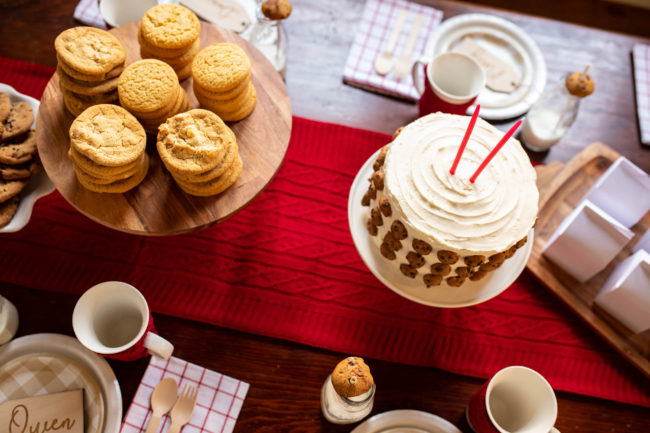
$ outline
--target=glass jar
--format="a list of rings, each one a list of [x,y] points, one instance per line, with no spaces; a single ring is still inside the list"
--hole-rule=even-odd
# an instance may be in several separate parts
[[[288,37],[283,25],[283,20],[272,20],[266,17],[262,12],[261,7],[262,1],[257,0],[256,16],[257,20],[250,32],[248,39],[256,48],[262,52],[284,79],[285,75],[287,62],[287,53]]]
[[[348,424],[358,422],[367,416],[372,411],[376,385],[373,383],[370,390],[358,396],[346,398],[337,393],[333,386],[330,374],[325,381],[322,387],[321,394],[321,406],[324,417],[331,423],[340,424]]]
[[[535,104],[529,110],[522,127],[521,137],[526,147],[534,151],[545,151],[559,141],[576,119],[578,112],[581,98],[570,93],[566,85],[566,77],[563,77],[558,84],[543,94]]]

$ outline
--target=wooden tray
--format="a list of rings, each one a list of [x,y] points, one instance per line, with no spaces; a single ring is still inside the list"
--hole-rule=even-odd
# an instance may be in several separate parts
[[[69,144],[69,127],[74,119],[64,108],[57,73],[52,77],[44,92],[38,114],[37,142],[40,156],[47,174],[63,197],[82,213],[97,222],[117,230],[142,235],[168,235],[194,231],[224,220],[242,209],[264,189],[280,167],[288,146],[292,123],[290,101],[283,81],[268,60],[254,46],[232,33],[202,21],[200,37],[202,48],[217,42],[232,42],[242,47],[252,61],[252,80],[257,92],[257,104],[250,116],[240,122],[228,123],[236,134],[240,154],[244,164],[243,171],[236,183],[223,193],[210,197],[194,197],[183,192],[175,183],[161,162],[155,147],[155,137],[148,137],[147,151],[151,160],[148,175],[139,186],[124,194],[101,194],[88,191],[77,182],[71,162],[67,155]],[[138,23],[133,23],[110,30],[126,47],[128,64],[140,59],[137,37]],[[181,83],[194,107],[199,107],[192,89],[192,77]]]
[[[578,282],[561,268],[542,256],[542,249],[561,222],[580,202],[589,189],[595,182],[620,155],[615,151],[601,143],[594,143],[577,155],[566,165],[555,162],[548,165],[537,167],[540,196],[540,212],[536,227],[532,253],[527,265],[528,269],[556,295],[562,300],[613,347],[650,378],[650,331],[635,335],[609,314],[594,303],[594,299],[615,266],[630,255],[633,246],[650,226],[650,213],[646,214],[632,229],[636,235],[607,268],[583,284]]]

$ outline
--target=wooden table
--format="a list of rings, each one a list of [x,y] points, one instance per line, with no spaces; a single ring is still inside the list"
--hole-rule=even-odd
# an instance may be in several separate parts
[[[235,432],[317,431],[346,432],[351,428],[330,425],[320,414],[319,392],[323,381],[337,362],[347,355],[161,315],[155,315],[157,330],[176,345],[175,355],[252,384],[236,426]],[[563,140],[547,154],[532,156],[539,161],[566,160],[596,139],[607,143],[650,172],[650,150],[641,147],[635,109],[630,54],[632,44],[649,40],[461,3],[445,1],[426,1],[444,12],[446,18],[465,12],[489,12],[507,18],[524,28],[539,45],[546,58],[549,83],[555,82],[564,72],[582,69],[590,61],[596,84],[596,93],[584,101],[577,121]],[[342,84],[341,78],[344,64],[364,2],[352,0],[317,1],[295,0],[293,14],[286,24],[290,39],[289,63],[286,79],[295,115],[390,133],[416,116],[415,105],[380,96]],[[413,367],[369,359],[378,385],[374,413],[400,408],[424,410],[446,418],[466,432],[470,431],[464,417],[465,404],[484,380],[451,374],[437,369]],[[0,55],[50,65],[56,64],[52,43],[59,32],[76,24],[71,17],[77,0],[36,0],[32,1],[0,0]],[[557,427],[563,432],[647,431],[648,409],[558,391],[559,413]],[[72,335],[71,316],[76,296],[40,292],[0,282],[0,292],[17,306],[21,320],[19,336],[40,332],[57,332]],[[131,363],[111,362],[122,388],[125,410],[129,404],[147,364],[147,359]],[[634,28],[644,28],[646,13],[633,14],[634,9],[624,9]],[[567,5],[592,7],[588,0],[566,0]],[[487,0],[502,6],[517,8],[520,2]],[[498,123],[499,128],[507,129],[512,121]],[[545,12],[552,13],[552,5]]]

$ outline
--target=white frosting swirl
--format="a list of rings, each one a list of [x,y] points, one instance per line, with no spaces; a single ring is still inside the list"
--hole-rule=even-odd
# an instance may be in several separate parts
[[[535,171],[518,141],[511,138],[496,155],[472,185],[469,178],[504,134],[482,119],[478,119],[455,174],[450,174],[451,167],[471,117],[436,113],[421,118],[408,125],[391,144],[384,164],[385,182],[385,193],[393,207],[394,217],[405,223],[410,235],[439,244],[440,248],[458,251],[463,254],[487,254],[503,251],[527,235],[535,220],[538,208],[538,194]]]

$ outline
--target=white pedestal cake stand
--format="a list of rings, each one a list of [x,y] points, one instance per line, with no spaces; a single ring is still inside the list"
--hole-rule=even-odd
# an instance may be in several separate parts
[[[521,248],[499,268],[478,281],[467,280],[461,287],[452,287],[443,282],[441,285],[427,288],[419,275],[414,280],[403,275],[396,264],[382,256],[378,248],[371,238],[366,228],[366,223],[368,208],[361,205],[362,198],[368,187],[368,180],[373,172],[373,164],[379,153],[378,149],[364,164],[359,171],[352,184],[349,196],[348,207],[348,216],[351,234],[355,245],[361,257],[371,272],[385,285],[398,294],[413,301],[430,306],[446,308],[455,308],[471,306],[484,302],[500,294],[515,281],[524,269],[532,250],[533,238],[533,230],[531,229],[526,244]]]

